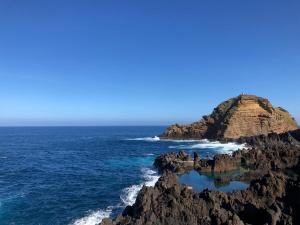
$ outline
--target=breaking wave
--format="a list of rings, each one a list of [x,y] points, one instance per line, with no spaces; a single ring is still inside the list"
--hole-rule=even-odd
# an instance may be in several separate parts
[[[141,190],[144,185],[150,187],[150,186],[154,186],[157,181],[159,178],[158,173],[148,168],[143,168],[142,170],[144,182],[138,185],[133,185],[124,189],[123,189],[122,193],[120,197],[122,201],[125,206],[134,204],[139,191]]]
[[[155,137],[146,137],[138,138],[126,139],[128,140],[143,141],[160,141],[160,138],[157,136],[153,136]]]
[[[185,145],[169,146],[169,148],[178,149],[212,149],[218,152],[218,153],[229,154],[239,149],[243,149],[247,148],[246,145],[247,144],[241,144],[233,142],[223,143],[222,143],[218,141],[213,141],[211,142],[205,139],[203,140],[197,142],[199,143],[189,145]]]
[[[144,185],[148,187],[153,186],[154,186],[158,179],[159,179],[159,175],[155,171],[150,169],[151,168],[143,168],[141,169],[142,173],[142,178],[145,181],[138,185],[133,185],[129,187],[123,189],[120,198],[122,202],[122,205],[110,206],[108,207],[104,210],[93,211],[91,212],[86,216],[82,218],[76,220],[72,225],[95,225],[100,223],[104,218],[108,218],[111,214],[113,209],[119,208],[123,208],[129,205],[133,205],[134,204],[139,191],[141,190]]]
[[[187,140],[183,140],[177,139],[179,140],[171,139],[160,139],[160,137],[156,136],[152,137],[147,137],[135,138],[127,139],[125,140],[141,141],[160,141],[169,142],[182,143],[186,143],[197,142],[207,140],[205,139],[201,140],[191,139]]]
[[[72,224],[74,225],[95,225],[101,222],[104,218],[108,218],[110,215],[112,211],[112,207],[109,207],[105,210],[100,210],[91,212],[86,216],[77,220]]]

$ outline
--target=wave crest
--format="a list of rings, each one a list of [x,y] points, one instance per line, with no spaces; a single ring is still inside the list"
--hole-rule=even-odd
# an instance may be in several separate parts
[[[147,137],[137,138],[127,139],[127,140],[142,141],[160,141],[160,138],[157,136],[153,136],[155,137]]]
[[[106,210],[102,210],[94,211],[91,212],[86,216],[82,218],[76,220],[73,224],[74,225],[94,225],[100,223],[104,218],[108,218],[110,215],[112,211],[112,207],[108,207]]]
[[[234,151],[235,151],[239,149],[243,149],[247,148],[246,145],[247,144],[241,144],[233,142],[223,143],[218,142],[220,141],[213,141],[211,142],[207,140],[203,140],[196,144],[188,145],[183,145],[173,146],[169,146],[169,148],[178,149],[212,149],[220,153],[226,154],[230,154]]]
[[[123,189],[120,198],[123,204],[119,204],[115,206],[110,206],[108,207],[104,210],[93,211],[91,212],[86,216],[82,218],[76,220],[72,225],[95,225],[101,223],[101,221],[105,218],[109,218],[111,214],[113,209],[118,208],[123,208],[129,205],[133,205],[134,204],[139,191],[141,190],[144,185],[150,187],[150,186],[154,186],[157,181],[159,177],[156,171],[152,170],[149,168],[142,168],[141,171],[144,182],[138,185],[133,185],[129,187]]]
[[[148,168],[142,168],[142,173],[143,173],[142,177],[146,181],[138,185],[133,185],[124,189],[123,190],[121,196],[120,194],[120,199],[121,199],[125,206],[134,204],[139,191],[141,190],[144,185],[148,187],[153,186],[154,186],[157,181],[158,181],[159,177],[156,172]]]

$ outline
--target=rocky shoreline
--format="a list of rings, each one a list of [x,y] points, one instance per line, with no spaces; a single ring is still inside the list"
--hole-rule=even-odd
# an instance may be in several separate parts
[[[300,131],[295,121],[285,109],[273,107],[270,102],[266,99],[251,95],[241,95],[221,103],[210,116],[204,116],[202,120],[189,125],[172,125],[159,137],[171,139],[209,139],[227,142],[232,141],[246,144],[247,148],[237,150],[230,155],[222,154],[216,155],[212,158],[202,158],[196,152],[191,156],[183,151],[167,153],[159,156],[155,159],[154,165],[162,175],[154,187],[143,187],[139,193],[135,203],[131,206],[127,206],[121,215],[114,219],[104,219],[100,225],[227,225],[266,224],[277,225],[300,224]],[[182,184],[178,180],[178,176],[193,170],[200,174],[207,173],[219,173],[217,182],[225,184],[232,180],[248,182],[250,186],[243,190],[224,192],[206,189],[200,192],[195,192],[192,187]],[[221,176],[227,171],[243,170],[244,172],[232,178]]]
[[[249,168],[253,170],[268,171],[272,169],[275,170],[290,167],[295,164],[300,153],[299,151],[300,143],[300,130],[279,134],[273,133],[268,135],[264,135],[242,138],[235,140],[240,143],[246,143],[248,147],[246,149],[235,151],[231,156],[226,154],[219,154],[213,157],[213,159],[200,159],[200,156],[196,153],[194,153],[194,157],[192,158],[182,150],[178,154],[174,152],[164,154],[156,158],[154,164],[161,173],[167,170],[177,173],[184,173],[192,169],[194,169],[200,172],[225,172],[237,169],[240,167]],[[228,139],[228,141],[233,141],[232,139]]]
[[[123,213],[114,220],[104,218],[102,225],[150,225],[158,224],[167,225],[226,224],[230,225],[255,224],[300,224],[299,212],[300,208],[300,130],[281,134],[262,135],[249,138],[242,138],[236,141],[247,143],[251,148],[236,151],[231,155],[217,155],[212,159],[200,159],[197,153],[192,157],[183,152],[175,153],[167,153],[156,158],[155,165],[162,174],[155,187],[143,187],[138,196],[134,205],[126,207]],[[244,173],[234,179],[250,181],[250,185],[248,189],[228,193],[207,189],[199,193],[195,192],[189,187],[178,182],[177,174],[181,174],[194,169],[198,171],[223,172],[232,170],[238,167],[250,168],[249,172]]]

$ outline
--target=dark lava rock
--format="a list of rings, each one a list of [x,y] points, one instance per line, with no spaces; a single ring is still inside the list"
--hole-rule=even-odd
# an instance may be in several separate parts
[[[189,157],[189,155],[182,151],[180,151],[178,155],[174,152],[169,153],[160,155],[155,159],[154,166],[156,166],[160,172],[162,172],[166,170],[172,171],[178,173],[183,173],[193,169],[194,167],[194,161],[193,159]]]
[[[143,187],[137,197],[135,204],[126,207],[122,214],[113,220],[107,219],[103,220],[102,225],[221,225],[240,225],[253,224],[261,225],[270,224],[275,225],[300,224],[300,162],[299,131],[279,135],[273,134],[240,139],[242,141],[251,144],[252,148],[235,151],[232,156],[224,155],[218,155],[211,159],[200,159],[196,156],[193,160],[183,152],[165,154],[156,158],[155,163],[162,175],[154,187]],[[226,193],[214,190],[205,190],[199,193],[184,185],[179,184],[176,173],[195,169],[199,171],[225,171],[233,169],[238,166],[251,169],[246,173],[240,175],[239,180],[251,180],[250,185],[247,189]]]
[[[299,180],[292,180],[282,173],[271,172],[259,179],[251,181],[249,189],[227,193],[210,190],[205,190],[199,193],[194,192],[185,186],[181,185],[177,182],[177,176],[170,172],[165,172],[154,187],[143,187],[138,196],[135,204],[126,208],[121,216],[117,217],[114,221],[106,220],[101,224],[120,225],[155,225],[182,225],[231,224],[296,224],[300,222],[297,213],[299,210],[299,195],[300,191]]]
[[[195,155],[193,160],[185,155],[187,154],[182,152],[178,154],[174,153],[167,153],[157,157],[154,164],[159,170],[161,172],[168,170],[173,172],[180,173],[194,169],[200,172],[226,172],[243,167],[249,169],[256,170],[261,175],[265,174],[267,171],[271,170],[276,171],[292,167],[298,163],[298,158],[300,154],[300,137],[298,129],[297,131],[280,134],[272,134],[256,136],[254,137],[240,138],[238,142],[243,143],[247,143],[251,148],[235,151],[232,155],[222,154],[217,155],[212,159],[201,159]],[[253,174],[252,176],[257,176]]]

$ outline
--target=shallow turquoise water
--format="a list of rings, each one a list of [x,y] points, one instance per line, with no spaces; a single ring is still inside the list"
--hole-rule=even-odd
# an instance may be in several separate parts
[[[188,173],[181,176],[179,178],[180,183],[188,185],[193,187],[193,190],[198,192],[202,191],[207,188],[210,189],[222,191],[226,192],[230,192],[236,190],[241,190],[245,189],[250,185],[248,184],[243,182],[237,181],[232,181],[228,184],[221,184],[219,183],[215,180],[216,176],[210,175],[211,176],[199,174],[197,171],[193,170]],[[222,176],[234,176],[235,174],[233,171],[232,173],[226,174],[222,174]]]

